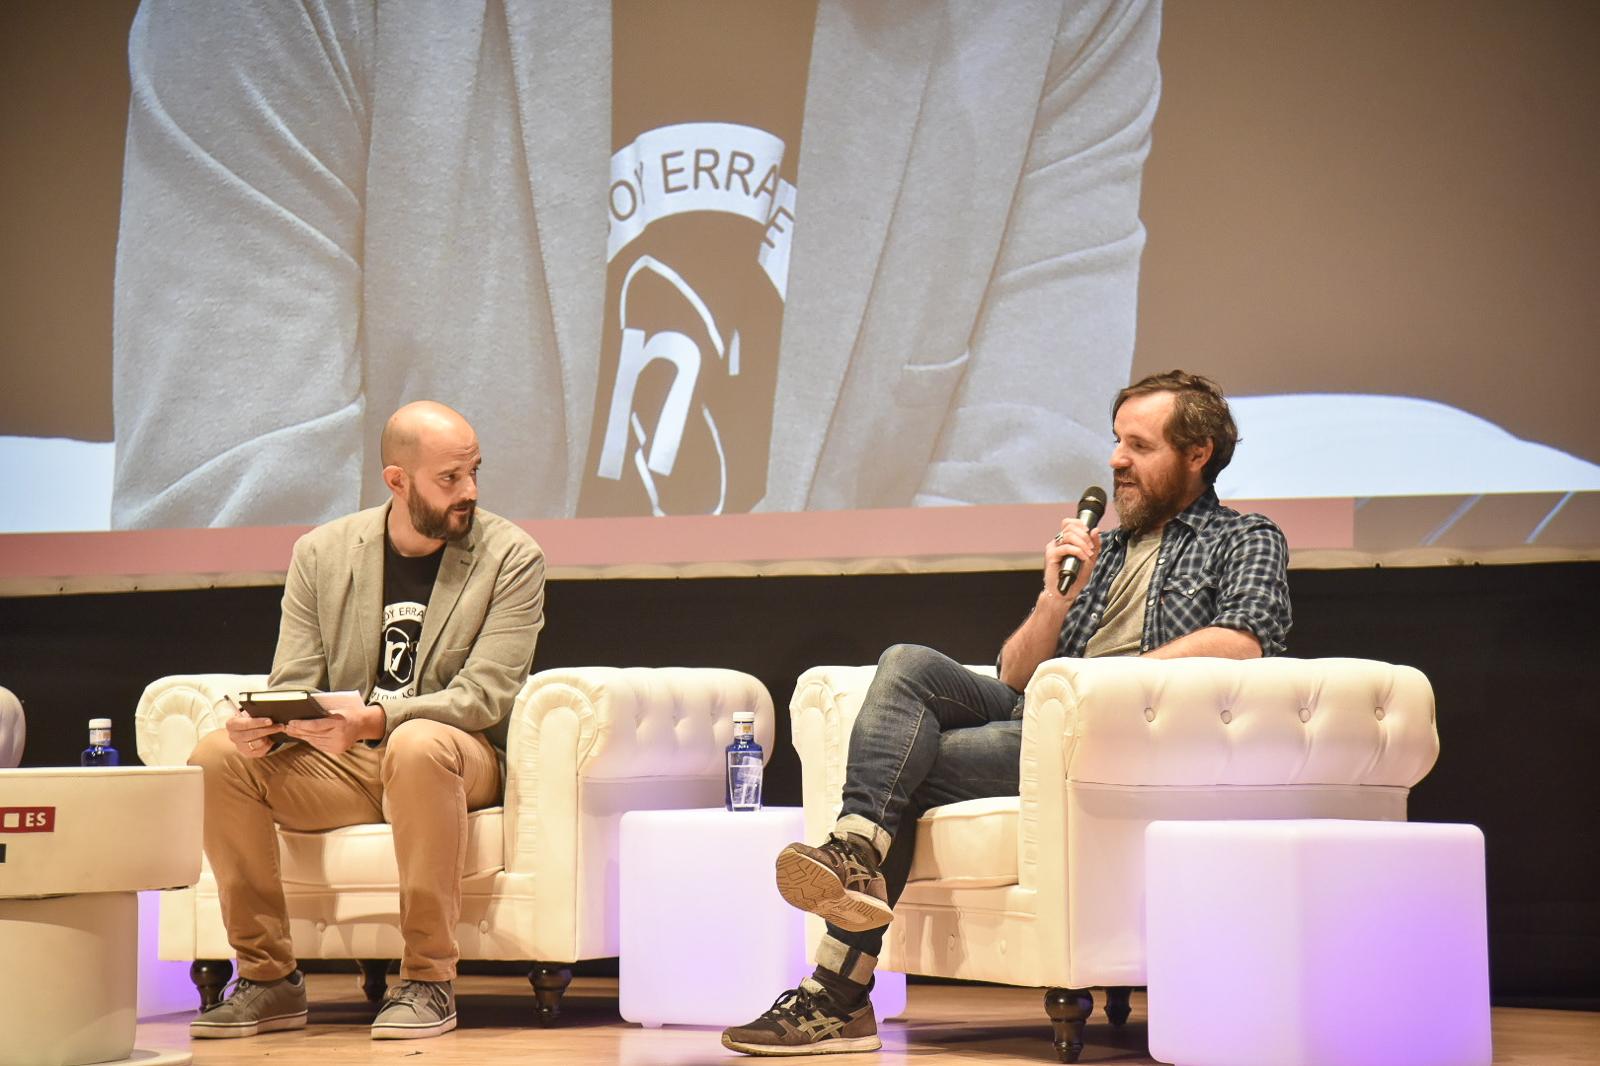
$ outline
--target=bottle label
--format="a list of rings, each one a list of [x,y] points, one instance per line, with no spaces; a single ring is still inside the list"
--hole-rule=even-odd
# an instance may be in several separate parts
[[[728,751],[727,758],[728,806],[733,810],[759,810],[761,806],[762,774],[763,767],[760,755],[753,752]]]
[[[111,729],[92,729],[88,732],[91,746],[109,746],[111,738]]]

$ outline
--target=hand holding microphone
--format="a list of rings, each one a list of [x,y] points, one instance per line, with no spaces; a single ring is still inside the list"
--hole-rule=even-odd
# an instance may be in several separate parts
[[[1098,486],[1090,486],[1084,493],[1079,501],[1077,519],[1086,526],[1088,530],[1092,531],[1104,515],[1107,499],[1104,489]],[[1064,596],[1083,566],[1083,560],[1074,554],[1062,559],[1058,583],[1058,592]],[[1062,534],[1058,532],[1054,543],[1063,544]]]

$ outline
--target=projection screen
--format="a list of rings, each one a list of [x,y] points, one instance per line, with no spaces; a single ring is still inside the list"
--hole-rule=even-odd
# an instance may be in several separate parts
[[[296,536],[315,523],[385,500],[376,441],[386,415],[413,398],[445,401],[473,421],[484,450],[480,503],[528,526],[560,575],[675,575],[1028,566],[1084,486],[1107,482],[1112,397],[1134,378],[1176,366],[1216,378],[1230,394],[1243,441],[1217,492],[1283,525],[1298,564],[1592,557],[1600,546],[1600,428],[1588,412],[1596,397],[1596,73],[1578,45],[1597,18],[1578,6],[1249,3],[1168,7],[1146,0],[931,3],[486,0],[460,4],[145,1],[68,9],[38,2],[9,8],[6,137],[7,286],[0,419],[0,592],[274,581]],[[1506,73],[1493,87],[1476,75],[1487,61]]]

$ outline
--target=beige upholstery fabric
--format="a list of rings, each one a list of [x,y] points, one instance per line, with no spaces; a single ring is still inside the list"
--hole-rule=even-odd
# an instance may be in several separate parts
[[[1409,788],[1431,769],[1438,752],[1431,685],[1415,668],[1354,659],[1174,660],[1056,659],[1040,665],[1027,689],[1018,797],[953,804],[930,812],[918,824],[918,853],[884,948],[883,967],[913,973],[1037,986],[1089,987],[1144,984],[1143,830],[1156,819],[1341,818],[1404,820]],[[801,757],[807,839],[822,839],[838,814],[849,733],[874,667],[818,667],[800,677],[791,708],[795,747]],[[822,935],[820,921],[807,923],[810,943]]]
[[[462,918],[457,930],[463,958],[564,962],[618,955],[619,939],[615,909],[619,820],[626,810],[716,806],[722,803],[722,753],[731,740],[735,710],[755,711],[757,740],[770,752],[773,732],[772,701],[756,678],[729,670],[580,668],[536,673],[519,692],[509,727],[505,805],[471,813]],[[279,833],[293,947],[300,958],[390,958],[400,956],[396,870],[391,835],[386,825],[360,825],[323,833]],[[214,674],[164,678],[147,687],[136,714],[139,754],[148,763],[181,764],[199,737],[220,726],[215,707],[222,694],[261,685],[264,677]],[[231,958],[209,866],[195,887],[162,897],[160,954],[163,959]]]
[[[1017,839],[1020,799],[1013,796],[984,798],[949,804],[931,810],[918,822],[916,848],[909,876],[910,881],[936,880],[949,885],[961,884],[965,887],[984,887],[1015,884],[1018,878]]]

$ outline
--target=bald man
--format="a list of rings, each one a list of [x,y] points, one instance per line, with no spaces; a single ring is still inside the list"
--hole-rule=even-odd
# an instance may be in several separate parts
[[[400,918],[405,947],[399,983],[390,988],[372,1027],[373,1038],[418,1038],[449,1032],[457,1024],[453,989],[467,811],[500,802],[507,717],[530,668],[543,618],[544,556],[530,536],[511,522],[477,508],[478,440],[467,420],[445,405],[420,401],[403,407],[387,421],[380,443],[387,502],[316,528],[296,542],[286,582],[270,687],[361,692],[366,702],[359,710],[281,726],[240,713],[198,744],[190,761],[205,771],[204,847],[217,881],[224,923],[239,963],[239,978],[228,997],[190,1024],[194,1037],[244,1037],[306,1025],[306,990],[294,957],[278,867],[275,824],[302,832],[389,820],[392,826],[400,884]]]

